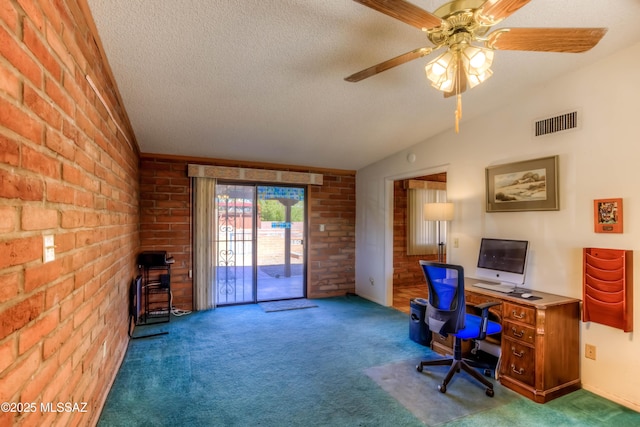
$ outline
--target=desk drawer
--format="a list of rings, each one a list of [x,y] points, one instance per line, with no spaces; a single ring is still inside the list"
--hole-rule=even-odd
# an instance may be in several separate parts
[[[492,301],[496,301],[495,299],[484,295],[472,293],[473,292],[466,292],[465,295],[466,302],[467,304],[478,305],[483,303]]]
[[[535,380],[535,349],[510,339],[505,338],[502,349],[502,374],[517,380],[533,387]]]
[[[513,323],[508,321],[504,321],[502,334],[507,337],[527,343],[533,345],[535,344],[535,328],[526,326],[525,325]]]
[[[513,304],[505,301],[503,304],[503,318],[506,320],[512,320],[525,323],[534,326],[536,318],[535,317],[536,312],[535,308],[531,307],[522,306],[517,304]]]

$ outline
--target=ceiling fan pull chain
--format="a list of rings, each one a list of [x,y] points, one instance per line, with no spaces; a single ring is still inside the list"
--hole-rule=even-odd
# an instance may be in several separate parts
[[[457,96],[457,106],[455,112],[455,131],[457,135],[459,132],[459,121],[461,120],[462,114],[461,100],[461,96],[459,93]]]
[[[456,98],[457,98],[455,114],[455,131],[457,135],[459,132],[459,123],[462,117],[462,108],[461,95],[460,91],[461,75],[460,77],[461,71],[460,60],[458,61],[457,78],[456,91],[457,93]]]

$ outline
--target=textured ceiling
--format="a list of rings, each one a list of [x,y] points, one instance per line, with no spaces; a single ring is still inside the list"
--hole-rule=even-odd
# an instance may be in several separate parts
[[[427,84],[423,68],[432,56],[424,57],[354,84],[342,79],[355,72],[414,49],[431,45],[422,32],[408,25],[349,0],[87,0],[100,37],[142,152],[302,165],[338,169],[358,169],[444,131],[453,134],[454,98],[446,99]],[[587,65],[640,40],[640,0],[533,0],[497,27],[606,27],[610,30],[594,49],[582,54],[499,51],[495,54],[493,78],[463,95],[464,121],[506,104],[516,102],[519,94],[573,69]],[[431,11],[446,2],[431,0],[413,0],[414,4]]]

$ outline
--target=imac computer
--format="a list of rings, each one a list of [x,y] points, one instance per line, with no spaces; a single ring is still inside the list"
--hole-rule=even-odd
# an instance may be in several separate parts
[[[507,293],[514,292],[525,292],[518,290],[518,286],[523,285],[525,281],[526,269],[529,250],[529,242],[524,240],[517,240],[486,238],[482,238],[478,258],[476,273],[476,278],[498,283],[491,285],[475,284],[474,286],[484,287],[485,288]]]

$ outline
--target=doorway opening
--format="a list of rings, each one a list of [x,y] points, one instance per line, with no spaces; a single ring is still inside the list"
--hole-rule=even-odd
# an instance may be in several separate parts
[[[440,172],[416,177],[409,177],[394,181],[393,194],[393,246],[393,257],[392,306],[397,309],[406,313],[410,313],[410,299],[420,297],[425,298],[427,293],[426,284],[422,270],[419,264],[419,259],[437,261],[437,253],[410,255],[407,250],[408,230],[407,222],[409,217],[408,188],[406,184],[408,180],[415,180],[441,184],[445,192],[441,197],[446,201],[446,192],[447,172]]]
[[[216,186],[216,208],[217,230],[215,244],[214,264],[216,269],[216,298],[218,306],[300,298],[306,297],[306,253],[305,249],[306,217],[306,187],[274,185],[243,184],[219,182]]]

